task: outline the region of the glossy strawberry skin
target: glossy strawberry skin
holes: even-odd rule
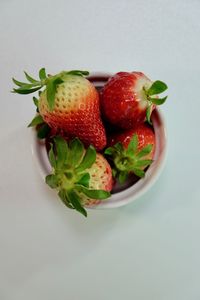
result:
[[[144,122],[146,118],[146,112],[148,105],[144,89],[148,89],[152,84],[152,83],[143,73],[139,72],[134,72],[130,73],[126,72],[120,72],[110,78],[103,88],[101,92],[101,105],[103,114],[106,120],[112,124],[117,126],[121,128],[127,129],[131,128],[137,124]],[[152,105],[152,110],[154,107]]]
[[[98,150],[100,150],[104,148],[106,144],[106,136],[104,127],[100,117],[99,98],[98,93],[92,83],[90,83],[87,79],[76,76],[71,76],[71,78],[67,78],[67,80],[58,86],[55,98],[55,103],[54,108],[51,112],[48,105],[45,90],[40,96],[39,107],[39,111],[46,123],[56,132],[64,136],[69,136],[70,138],[79,137],[83,142],[87,146],[91,144]]]
[[[129,129],[119,133],[112,134],[108,139],[108,146],[112,146],[119,142],[121,142],[124,147],[127,148],[130,142],[130,141],[135,134],[137,134],[138,140],[138,151],[142,150],[145,146],[150,145],[148,144],[153,145],[153,147],[151,153],[145,158],[148,159],[153,159],[153,158],[155,151],[155,147],[156,143],[155,134],[152,128],[152,127],[145,123],[144,124],[140,124],[135,127],[136,128]]]

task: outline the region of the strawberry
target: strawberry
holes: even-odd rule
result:
[[[112,175],[112,171],[110,166],[106,159],[105,159],[103,155],[102,155],[98,153],[96,155],[96,160],[92,166],[92,167],[86,170],[86,172],[88,172],[90,176],[89,188],[94,189],[100,190],[104,190],[109,192],[112,190],[113,184]],[[83,195],[82,198],[82,202],[84,206],[91,207],[91,206],[96,205],[100,203],[100,199],[94,199],[92,200],[85,195]]]
[[[25,73],[27,80],[31,83],[24,83],[13,79],[14,83],[19,87],[12,91],[21,94],[28,94],[36,91],[44,87],[46,88],[39,94],[39,99],[37,100],[34,96],[34,102],[37,106],[40,117],[52,130],[58,134],[65,136],[66,135],[70,137],[79,137],[87,146],[91,144],[98,150],[100,150],[104,148],[106,144],[106,139],[105,130],[100,116],[99,99],[99,95],[93,84],[83,76],[90,74],[85,71],[65,71],[53,76],[46,76],[45,69],[41,69],[39,73],[40,80],[36,80]]]
[[[157,81],[153,82],[141,72],[120,72],[110,78],[103,88],[101,92],[101,105],[103,114],[106,120],[112,124],[125,129],[129,129],[136,125],[145,121],[146,120],[151,123],[150,119],[151,113],[155,106],[163,104],[168,97],[161,98],[159,99],[157,95],[163,92],[167,89],[167,85],[161,81]]]
[[[126,130],[120,133],[116,133],[110,136],[108,143],[111,146],[105,150],[105,154],[109,156],[113,163],[113,173],[114,177],[118,178],[120,183],[125,182],[129,174],[132,173],[139,177],[144,177],[145,173],[144,169],[151,164],[154,155],[155,149],[155,135],[153,129],[149,125],[145,124],[138,124],[135,128]]]
[[[56,189],[60,198],[66,206],[72,209],[75,209],[87,217],[87,213],[84,206],[92,206],[98,204],[102,199],[106,199],[110,196],[110,192],[112,188],[112,173],[111,168],[106,159],[101,154],[97,154],[93,146],[89,146],[86,151],[81,141],[77,138],[67,142],[61,137],[58,136],[53,138],[53,143],[48,154],[52,169],[52,173],[46,176],[46,182],[51,188]]]

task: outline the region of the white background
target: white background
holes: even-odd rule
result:
[[[199,280],[200,276],[200,178],[199,174],[200,160],[199,156],[200,142],[199,126],[200,80],[200,2],[196,0],[158,0],[150,1],[138,0],[50,1],[0,0],[0,207],[0,300],[7,300],[119,300],[123,299],[130,300],[200,300]],[[50,74],[65,69],[84,69],[92,71],[107,71],[111,72],[136,70],[144,72],[154,80],[159,79],[165,81],[169,86],[169,98],[162,109],[166,119],[168,132],[168,157],[166,166],[159,180],[146,195],[126,207],[104,211],[90,211],[89,216],[86,220],[80,215],[66,209],[42,181],[31,153],[30,132],[26,127],[35,112],[30,96],[25,97],[11,94],[12,85],[11,78],[23,79],[23,69],[36,76],[40,67],[45,67]]]

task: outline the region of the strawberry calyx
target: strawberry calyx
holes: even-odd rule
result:
[[[162,105],[166,100],[168,96],[162,97],[164,98],[160,98],[156,95],[158,95],[162,93],[168,89],[168,86],[163,82],[159,80],[156,81],[154,81],[152,85],[147,89],[146,90],[144,86],[143,89],[144,91],[148,102],[148,106],[146,112],[146,118],[149,124],[151,124],[151,120],[150,119],[153,105]]]
[[[93,146],[89,146],[86,151],[81,141],[77,138],[74,139],[68,143],[64,139],[57,135],[53,140],[48,156],[49,156],[49,160],[52,167],[52,173],[46,176],[45,182],[53,189],[56,189],[61,200],[68,208],[75,209],[86,217],[87,213],[82,203],[82,198],[84,195],[92,199],[106,199],[110,196],[110,192],[102,190],[98,190],[89,188],[90,184],[90,175],[87,170],[90,169],[94,163],[96,159],[96,151]]]
[[[13,81],[16,86],[17,84],[17,88],[13,88],[12,92],[14,93],[23,94],[30,94],[42,89],[44,87],[46,87],[47,96],[47,100],[50,110],[53,110],[54,107],[56,90],[57,86],[67,80],[68,75],[73,76],[71,75],[80,76],[88,76],[90,72],[86,71],[77,70],[67,71],[63,71],[58,74],[52,76],[50,75],[46,75],[46,73],[45,68],[41,68],[39,71],[39,80],[35,79],[32,77],[26,72],[24,72],[26,78],[28,82],[23,82],[19,81],[14,78],[12,78]]]
[[[47,137],[51,131],[51,129],[47,123],[45,122],[40,114],[37,114],[32,120],[30,124],[29,123],[28,127],[36,127],[37,135],[38,139],[43,139]]]
[[[32,120],[28,125],[28,127],[35,127],[37,132],[37,135],[38,139],[43,139],[48,137],[51,131],[51,129],[49,125],[44,121],[40,113],[39,112],[38,105],[39,101],[40,100],[35,97],[33,97],[33,101],[36,107],[36,114]],[[40,95],[40,90],[39,93]]]
[[[113,177],[117,178],[118,179],[120,183],[124,183],[127,179],[129,174],[133,173],[140,178],[145,176],[145,173],[144,168],[148,167],[148,166],[154,161],[150,159],[146,159],[146,156],[152,152],[153,146],[152,144],[149,144],[144,147],[140,150],[138,150],[138,138],[137,134],[134,134],[130,141],[130,142],[127,148],[123,146],[124,145],[120,142],[116,143],[113,147],[108,147],[104,152],[105,154],[109,156],[113,163],[113,167],[112,169],[113,173]]]

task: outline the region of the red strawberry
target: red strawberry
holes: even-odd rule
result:
[[[106,144],[106,139],[105,130],[100,116],[99,99],[99,95],[93,84],[90,81],[83,77],[83,75],[88,75],[88,72],[80,71],[72,71],[66,72],[64,71],[54,76],[47,77],[44,69],[40,69],[40,80],[38,81],[32,78],[25,72],[27,79],[31,82],[30,84],[24,83],[14,80],[14,81],[19,87],[18,89],[14,89],[14,92],[25,94],[33,92],[45,86],[47,87],[40,93],[38,104],[38,109],[41,116],[51,129],[62,135],[66,135],[70,137],[78,137],[87,145],[92,144],[98,151],[104,148]]]
[[[75,209],[87,217],[87,213],[83,206],[90,206],[97,205],[101,200],[109,197],[112,186],[112,173],[110,165],[104,157],[100,154],[96,153],[95,149],[91,145],[86,151],[80,139],[76,138],[67,143],[62,137],[56,137],[53,139],[54,145],[51,146],[48,156],[52,167],[52,173],[46,177],[46,183],[52,188],[58,190],[58,195],[65,205],[71,209]]]
[[[126,72],[120,72],[110,78],[103,88],[101,94],[101,103],[102,109],[105,119],[109,121],[112,124],[122,128],[127,129],[131,128],[137,124],[145,121],[146,118],[150,123],[150,117],[151,113],[155,106],[164,103],[167,97],[159,99],[157,95],[161,93],[167,89],[166,84],[160,81],[155,81],[154,83],[141,72],[134,72],[130,73]]]
[[[130,129],[120,133],[113,134],[109,139],[108,145],[109,143],[110,147],[105,150],[105,154],[109,155],[113,162],[114,166],[113,171],[113,175],[118,178],[122,184],[127,178],[129,173],[133,173],[139,177],[143,177],[145,174],[144,169],[151,164],[154,155],[155,149],[155,135],[153,129],[148,125],[144,123],[139,125],[133,129]]]

